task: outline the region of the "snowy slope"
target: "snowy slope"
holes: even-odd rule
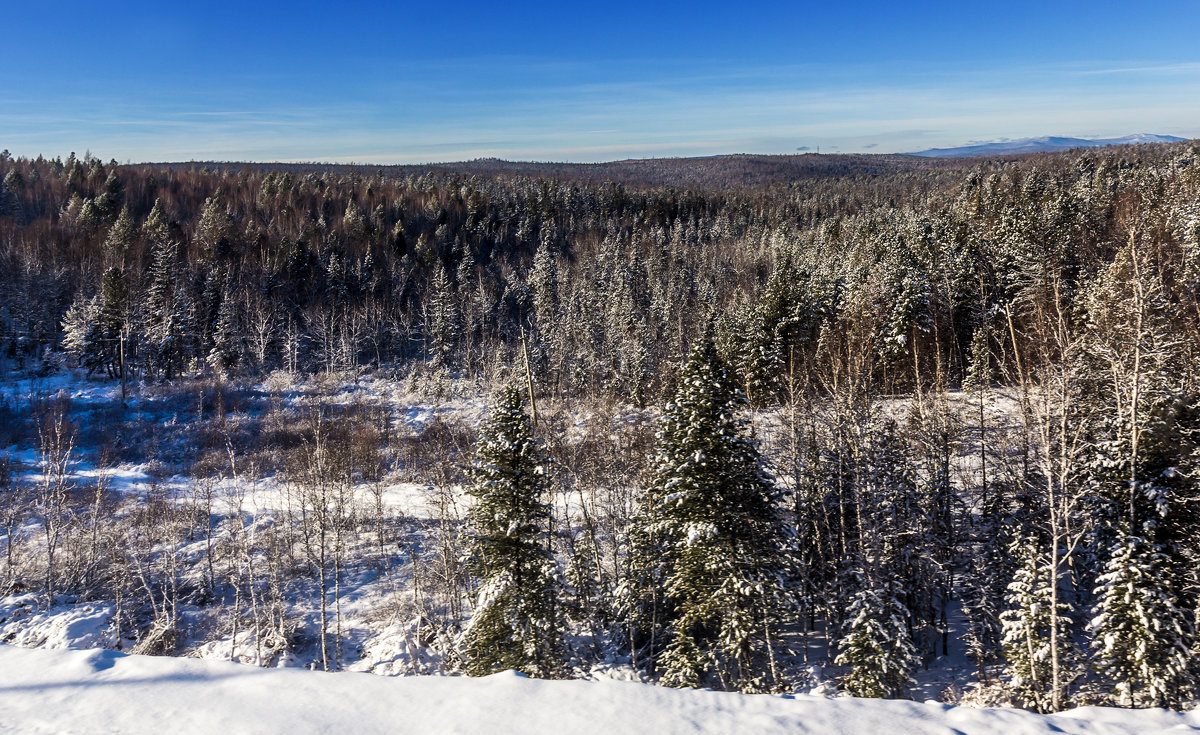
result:
[[[506,673],[482,679],[435,677],[386,677],[258,668],[236,664],[188,659],[129,656],[110,651],[24,649],[0,644],[0,732],[43,733],[222,733],[497,733],[764,733],[974,734],[1021,735],[1036,733],[1116,734],[1200,732],[1200,713],[1083,708],[1048,718],[1017,710],[980,710],[929,703],[854,699],[790,698],[668,689],[628,682],[536,681]]]

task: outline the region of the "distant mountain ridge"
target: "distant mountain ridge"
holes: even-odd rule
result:
[[[139,166],[179,169],[222,169],[288,172],[300,174],[329,172],[366,175],[381,173],[391,176],[421,175],[427,172],[487,177],[534,177],[594,184],[609,182],[634,187],[668,187],[725,190],[853,176],[881,176],[911,172],[973,167],[972,158],[1046,152],[1134,143],[1169,143],[1187,140],[1176,136],[1141,134],[1118,138],[1094,140],[1064,137],[1048,137],[988,143],[956,148],[933,149],[909,154],[820,154],[809,152],[794,154],[732,154],[696,157],[629,159],[597,163],[513,161],[485,157],[469,161],[417,164],[380,164],[358,163],[200,161],[144,163]]]
[[[1096,139],[1050,136],[1005,141],[1001,141],[949,148],[935,148],[912,153],[911,155],[933,158],[948,158],[979,157],[1001,155],[1014,155],[1043,152],[1052,152],[1083,148],[1090,148],[1129,144],[1181,142],[1188,139],[1169,135],[1141,133],[1117,138]]]
[[[303,173],[328,171],[368,175],[380,172],[393,176],[418,175],[427,172],[495,177],[526,176],[598,184],[606,181],[634,187],[669,187],[723,190],[860,175],[886,175],[906,172],[964,167],[964,162],[898,154],[826,154],[804,153],[789,155],[734,154],[702,157],[634,159],[597,163],[527,162],[488,158],[462,162],[392,165],[305,163],[191,162],[142,164],[178,168],[224,168]]]

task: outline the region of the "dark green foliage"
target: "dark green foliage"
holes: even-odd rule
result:
[[[664,412],[654,473],[633,525],[633,575],[626,597],[633,628],[632,641],[668,685],[756,691],[776,690],[785,683],[779,669],[779,635],[789,605],[782,586],[787,567],[783,555],[786,535],[776,504],[776,491],[763,470],[757,449],[740,414],[745,402],[707,333],[693,349],[675,397]]]
[[[890,698],[903,696],[912,680],[910,674],[916,667],[918,658],[907,627],[908,611],[891,588],[878,589],[865,585],[851,600],[843,635],[838,644],[837,665],[850,669],[842,679],[843,688],[854,697]]]
[[[561,671],[563,662],[561,621],[556,598],[559,592],[556,565],[547,547],[549,517],[547,464],[534,439],[517,390],[510,387],[497,394],[482,432],[471,469],[469,493],[476,500],[470,511],[468,546],[468,568],[479,584],[473,615],[463,637],[461,648],[467,673],[476,677],[512,668],[533,676],[550,677]]]
[[[1187,700],[1191,689],[1189,679],[1191,632],[1190,623],[1176,604],[1175,584],[1165,554],[1137,536],[1122,536],[1116,543],[1105,572],[1099,579],[1097,614],[1091,623],[1095,651],[1103,676],[1114,688],[1113,700],[1120,706],[1179,708]]]

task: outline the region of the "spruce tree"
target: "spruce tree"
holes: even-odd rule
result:
[[[80,293],[66,312],[62,320],[63,340],[63,349],[74,358],[79,366],[87,369],[88,377],[104,365],[104,355],[103,334],[101,326],[101,306],[99,297],[86,298]]]
[[[444,266],[439,261],[436,265],[428,286],[428,301],[426,309],[426,336],[430,361],[433,366],[440,368],[454,367],[454,359],[461,335],[461,320],[451,282]]]
[[[467,674],[477,677],[512,668],[532,676],[547,677],[557,674],[562,667],[562,625],[556,602],[559,586],[555,562],[547,548],[550,509],[544,498],[549,491],[545,460],[533,436],[530,422],[523,410],[519,391],[508,387],[498,394],[481,433],[470,475],[469,494],[476,500],[470,512],[468,568],[480,583],[472,619],[464,632],[461,649]]]
[[[843,687],[854,697],[886,698],[902,696],[911,680],[910,673],[919,661],[907,627],[909,612],[891,588],[878,589],[868,583],[852,598],[844,635],[838,643],[840,651],[835,660],[836,665],[849,667],[850,671],[842,680]]]
[[[1018,559],[1018,566],[1008,587],[1006,598],[1007,607],[1000,616],[1002,627],[1002,643],[1008,665],[1006,671],[1014,699],[1019,706],[1046,714],[1054,709],[1052,666],[1051,625],[1058,625],[1058,641],[1067,640],[1065,629],[1069,619],[1063,614],[1065,606],[1061,604],[1055,612],[1050,586],[1053,574],[1034,537],[1027,537],[1014,541],[1011,554]]]
[[[178,372],[183,352],[182,336],[183,307],[180,303],[176,273],[176,245],[167,239],[153,239],[151,243],[151,264],[148,283],[143,302],[143,318],[145,329],[142,336],[145,341],[144,352],[153,368],[161,372],[167,379],[172,377]],[[162,216],[157,204],[143,229],[165,233],[165,223],[155,221],[155,212]]]
[[[1097,612],[1089,627],[1094,633],[1093,644],[1101,673],[1113,684],[1115,703],[1121,706],[1148,707],[1179,707],[1188,695],[1189,639],[1188,621],[1176,604],[1172,590],[1173,582],[1165,555],[1140,537],[1123,534],[1116,544],[1104,574],[1099,577]]]
[[[234,301],[226,277],[227,284],[221,297],[212,339],[212,347],[207,356],[207,361],[214,370],[221,373],[231,370],[237,366],[241,355],[240,338]]]
[[[665,685],[760,691],[779,689],[784,682],[777,665],[779,626],[788,606],[782,580],[786,574],[784,526],[776,507],[776,490],[763,469],[759,453],[739,412],[746,402],[707,332],[696,345],[683,372],[675,400],[664,409],[653,476],[634,522],[630,582],[625,592],[626,612],[632,624],[633,647],[645,649]]]

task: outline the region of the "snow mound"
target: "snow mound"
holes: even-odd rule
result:
[[[111,627],[114,607],[108,604],[84,604],[59,606],[46,611],[39,611],[33,594],[0,599],[0,641],[20,646],[54,649],[105,647],[116,643]]]
[[[100,650],[87,651],[30,649],[0,645],[0,731],[30,733],[304,733],[603,733],[822,733],[827,735],[865,733],[1029,735],[1039,733],[1103,735],[1200,732],[1200,713],[1083,708],[1051,717],[1014,710],[985,710],[906,701],[767,696],[670,689],[619,681],[539,681],[508,673],[477,679],[450,677],[380,677],[351,673],[330,674],[297,670],[265,669],[223,662],[135,656]]]

